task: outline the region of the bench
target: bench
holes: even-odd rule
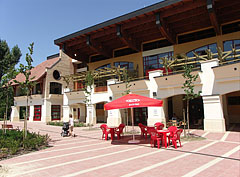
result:
[[[2,124],[2,129],[14,130],[12,129],[14,129],[12,124],[4,124],[6,125]],[[18,127],[17,130],[19,129]]]

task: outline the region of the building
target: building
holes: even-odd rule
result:
[[[168,123],[174,112],[179,119],[183,119],[183,110],[186,106],[182,87],[184,80],[182,76],[182,66],[187,62],[194,66],[194,73],[200,75],[195,84],[195,90],[202,92],[200,97],[190,102],[190,126],[202,126],[204,130],[222,132],[229,130],[240,123],[240,65],[239,61],[240,55],[240,2],[233,0],[166,0],[93,26],[55,40],[54,43],[60,47],[60,59],[68,61],[77,60],[79,63],[71,63],[74,69],[68,72],[74,72],[72,85],[69,92],[64,92],[64,97],[62,109],[63,113],[63,119],[67,118],[69,113],[73,114],[76,119],[92,124],[106,122],[112,125],[129,122],[127,118],[129,114],[129,110],[104,111],[103,107],[105,103],[120,97],[126,90],[126,84],[119,79],[122,72],[119,68],[126,68],[131,79],[128,89],[133,93],[164,100],[164,106],[160,108],[142,108],[134,109],[135,124],[141,123],[152,125],[157,121]],[[87,96],[83,89],[87,71],[91,71],[100,76],[95,78],[93,88]],[[86,96],[91,97],[91,104],[86,104]],[[164,68],[164,63],[173,67]],[[188,58],[184,57],[184,53]]]

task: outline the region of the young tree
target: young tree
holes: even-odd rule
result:
[[[29,97],[31,94],[32,89],[34,85],[33,79],[36,77],[31,77],[31,71],[34,67],[32,66],[33,58],[32,60],[33,49],[34,43],[32,43],[31,43],[29,48],[28,46],[29,53],[27,53],[25,59],[27,63],[27,65],[25,66],[22,64],[20,64],[19,68],[19,72],[23,74],[25,77],[25,81],[21,82],[14,80],[14,82],[19,84],[21,88],[26,89],[27,97],[26,114],[24,118],[24,138],[26,138],[27,134],[27,119],[29,114],[28,111],[28,101]]]
[[[201,93],[201,91],[200,90],[197,94],[195,93],[194,92],[194,87],[195,87],[194,83],[198,77],[198,75],[196,75],[192,74],[192,70],[193,66],[191,65],[187,65],[183,66],[184,72],[182,75],[184,77],[185,81],[182,88],[183,88],[186,95],[185,94],[184,100],[188,101],[187,102],[187,115],[188,131],[188,136],[189,134],[189,101],[194,99],[195,98],[199,97]],[[184,136],[186,136],[185,129],[184,127]],[[184,123],[185,125],[185,122]]]

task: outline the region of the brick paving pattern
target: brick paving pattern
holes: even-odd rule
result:
[[[0,163],[5,169],[8,169],[6,173],[0,175],[1,176],[31,177],[46,176],[52,177],[69,176],[99,176],[97,177],[106,176],[114,177],[117,176],[230,176],[240,176],[240,132],[215,133],[205,132],[202,130],[191,130],[191,133],[203,136],[208,139],[200,141],[182,142],[182,147],[177,150],[171,146],[166,149],[162,147],[159,149],[150,147],[149,139],[146,141],[139,136],[135,137],[141,140],[140,144],[136,144],[132,145],[127,143],[131,136],[126,136],[120,141],[116,140],[112,141],[110,140],[106,141],[101,139],[102,133],[100,129],[93,130],[89,131],[88,128],[79,128],[75,127],[74,131],[77,137],[60,137],[61,127],[52,126],[48,126],[40,122],[38,123],[28,123],[28,127],[30,131],[38,132],[42,134],[49,134],[51,138],[51,147],[43,150],[3,160]],[[18,126],[22,129],[23,122],[13,123],[15,127]]]

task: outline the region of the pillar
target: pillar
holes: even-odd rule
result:
[[[17,121],[15,122],[19,121],[19,115],[20,107],[18,106],[11,106],[11,111],[12,109],[11,114],[11,122],[14,122]]]
[[[218,132],[224,132],[226,131],[225,124],[225,120],[223,114],[222,104],[222,100],[220,95],[214,95],[209,96],[203,96],[202,99],[203,97],[204,115],[204,129],[205,131]]]
[[[30,107],[29,110],[29,122],[33,122],[34,120],[33,121],[34,115],[34,106],[28,106]]]
[[[95,105],[91,105],[87,106],[86,112],[87,110],[86,124],[90,124],[95,125],[96,123],[96,110]]]
[[[107,125],[110,126],[119,126],[121,123],[121,113],[119,109],[116,109],[112,110],[108,110],[107,113],[108,111]]]
[[[43,122],[47,122],[51,121],[51,102],[50,102],[46,99],[44,99],[44,104],[42,106],[42,112],[41,121]]]

